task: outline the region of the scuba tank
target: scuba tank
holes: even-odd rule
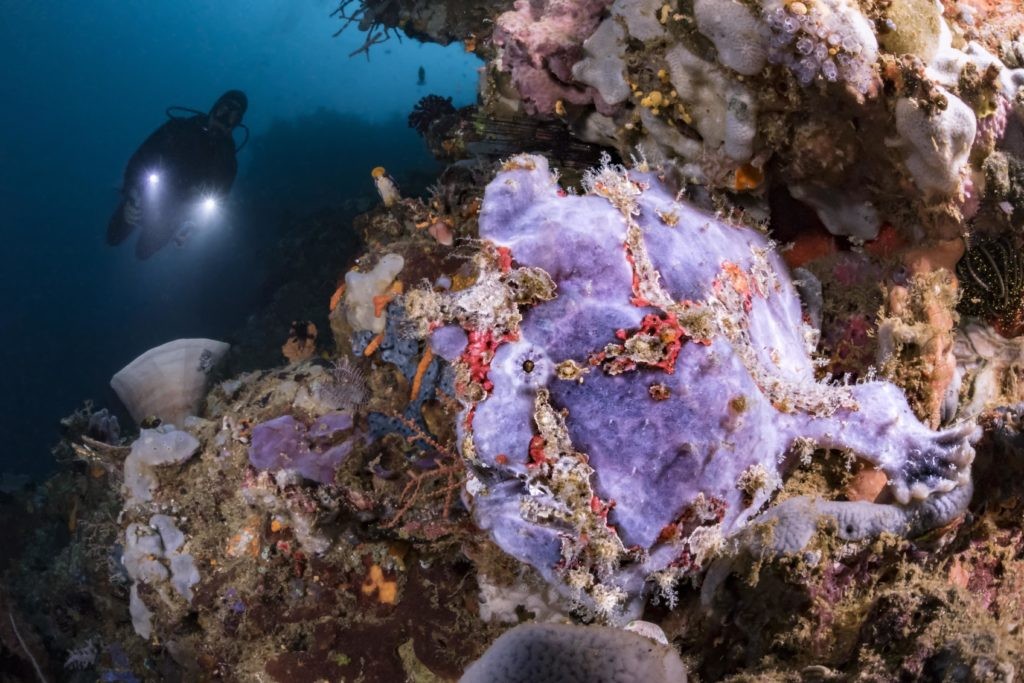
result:
[[[208,112],[204,112],[190,108],[181,106],[170,106],[164,111],[169,119],[184,119],[189,117],[185,114],[191,115],[208,116]],[[235,128],[241,128],[244,133],[244,138],[240,144],[236,144],[235,151],[236,155],[248,142],[250,138],[250,132],[248,127],[243,123],[239,123]]]

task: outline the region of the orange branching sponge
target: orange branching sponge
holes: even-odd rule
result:
[[[396,280],[388,289],[384,294],[373,297],[374,313],[375,317],[379,318],[383,313],[385,308],[393,299],[404,291],[404,284],[400,281]]]
[[[413,378],[410,397],[410,401],[415,401],[421,389],[423,377],[433,357],[431,347],[427,345],[419,362]]]
[[[77,528],[78,518],[79,499],[77,496],[73,498],[71,508],[68,515],[67,524],[68,531],[73,534],[74,534]]]
[[[331,296],[329,307],[329,312],[333,313],[340,303],[344,295],[346,287],[345,283],[343,281]]]
[[[374,336],[367,345],[363,351],[363,355],[367,357],[371,356],[377,349],[380,345],[384,337],[383,332]]]
[[[385,578],[382,568],[379,565],[375,564],[370,567],[369,573],[361,586],[361,590],[364,596],[370,597],[376,592],[378,601],[382,604],[393,605],[397,602],[397,582],[393,580],[389,580]]]
[[[408,480],[400,496],[400,506],[389,521],[384,524],[383,528],[392,528],[398,525],[413,506],[430,499],[443,498],[442,515],[443,519],[448,520],[456,492],[460,490],[464,481],[465,468],[461,457],[454,451],[454,447],[442,445],[426,432],[415,422],[398,415],[391,416],[406,426],[411,433],[406,438],[410,445],[420,440],[436,453],[438,466],[434,469],[420,472],[409,472]]]

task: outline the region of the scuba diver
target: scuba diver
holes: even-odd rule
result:
[[[149,136],[130,158],[124,176],[120,203],[108,223],[107,242],[111,245],[119,245],[139,227],[141,232],[135,251],[137,258],[147,259],[173,239],[180,245],[195,226],[214,220],[218,205],[229,193],[237,172],[236,153],[248,140],[248,130],[241,122],[247,108],[247,97],[240,90],[230,90],[219,97],[208,114],[174,106],[167,110],[169,120]],[[243,127],[247,136],[237,150],[232,133],[236,127]],[[174,115],[174,110],[183,110],[194,115],[186,117]]]

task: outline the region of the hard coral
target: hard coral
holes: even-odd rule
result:
[[[549,581],[579,595],[594,611],[608,615],[641,593],[646,580],[700,570],[770,498],[785,469],[787,451],[808,442],[853,451],[886,472],[897,500],[921,499],[967,482],[973,425],[937,433],[918,422],[898,388],[880,381],[844,387],[816,382],[797,298],[781,260],[762,234],[721,221],[673,198],[654,174],[606,166],[587,176],[587,196],[573,197],[561,192],[542,158],[513,158],[486,191],[479,233],[506,255],[502,267],[456,295],[462,307],[477,307],[450,317],[474,324],[470,337],[495,341],[485,358],[473,354],[470,342],[458,363],[477,379],[460,422],[461,451],[474,475],[468,485],[476,518],[506,552],[536,567]],[[493,314],[502,301],[501,289],[524,272],[547,273],[557,287],[556,296],[525,301],[522,315]],[[658,400],[650,390],[655,384],[668,388],[668,399]],[[903,524],[902,514],[885,517]]]

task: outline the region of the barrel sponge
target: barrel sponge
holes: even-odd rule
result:
[[[466,670],[459,683],[549,683],[575,681],[595,683],[686,683],[686,669],[677,653],[671,646],[663,645],[635,633],[611,627],[528,623],[515,627],[498,638],[484,654]]]
[[[702,137],[706,153],[722,152],[728,157],[739,163],[747,161],[752,155],[757,129],[757,108],[753,95],[748,86],[740,82],[719,66],[702,58],[681,44],[676,44],[665,53],[665,60],[672,85],[676,90],[679,98],[693,118],[695,127]]]
[[[186,417],[198,413],[206,393],[208,376],[213,367],[226,354],[230,347],[227,343],[208,339],[178,339],[148,350],[113,376],[110,384],[135,421],[140,425],[147,417],[156,416],[164,422],[180,426]]]

